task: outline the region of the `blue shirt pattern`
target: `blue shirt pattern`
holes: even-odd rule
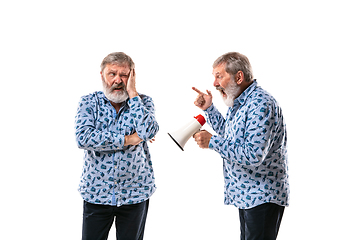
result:
[[[229,108],[225,119],[213,104],[205,112],[207,121],[218,135],[213,135],[209,144],[209,148],[214,150],[220,154],[223,159],[224,181],[225,179],[224,194],[224,203],[228,205],[234,205],[239,208],[244,209],[248,209],[264,203],[272,202],[282,206],[288,206],[289,202],[289,191],[287,156],[287,141],[286,126],[283,117],[282,111],[275,99],[260,87],[255,80],[235,101],[233,107]]]
[[[154,192],[156,188],[151,159],[147,141],[153,138],[159,130],[158,124],[155,118],[154,104],[151,98],[145,95],[138,96],[123,102],[118,114],[103,92],[96,92],[82,97],[79,103],[75,120],[75,129],[76,141],[79,148],[84,149],[84,164],[80,183],[79,190],[84,200],[91,203],[116,206],[120,206],[124,204],[133,204],[142,202],[148,199]],[[139,145],[133,146],[124,146],[125,135],[133,134],[135,131],[143,141]]]

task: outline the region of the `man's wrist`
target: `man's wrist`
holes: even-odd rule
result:
[[[139,96],[140,95],[136,92],[138,91],[129,91],[128,94],[130,99],[134,98],[135,97]]]
[[[125,136],[124,139],[124,146],[128,146],[129,144],[129,136]]]

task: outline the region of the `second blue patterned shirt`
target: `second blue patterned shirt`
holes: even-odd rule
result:
[[[225,184],[224,190],[225,200],[225,204],[235,206],[242,209],[248,209],[269,202],[284,206],[289,204],[289,191],[287,156],[287,139],[286,126],[283,117],[282,111],[275,99],[268,93],[258,86],[256,80],[235,100],[233,107],[230,106],[225,119],[221,114],[212,104],[205,112],[207,120],[217,134],[212,137],[209,144],[209,148],[218,152],[223,159],[223,163]]]

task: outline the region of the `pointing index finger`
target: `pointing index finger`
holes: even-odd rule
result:
[[[197,89],[198,88],[192,87],[193,90],[199,94],[203,95],[204,93]]]

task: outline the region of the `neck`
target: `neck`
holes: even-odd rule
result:
[[[243,81],[240,86],[240,92],[238,96],[236,97],[238,97],[254,82],[252,81],[247,82]]]
[[[111,105],[115,108],[116,112],[117,113],[118,113],[121,107],[122,103],[117,103],[110,101]]]

